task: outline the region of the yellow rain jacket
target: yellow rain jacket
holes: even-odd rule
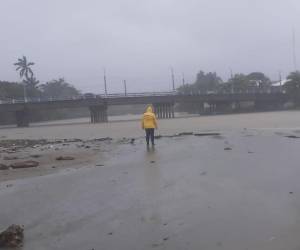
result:
[[[157,126],[157,122],[156,117],[151,106],[148,106],[146,111],[143,115],[141,123],[142,123],[142,129],[155,128],[156,130]]]

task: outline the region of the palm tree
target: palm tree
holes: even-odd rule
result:
[[[20,77],[21,79],[25,77],[23,80],[24,85],[23,86],[24,95],[24,99],[25,103],[27,101],[26,84],[27,84],[33,80],[33,78],[36,79],[33,76],[33,72],[31,68],[34,64],[33,62],[28,62],[26,57],[24,55],[22,58],[18,58],[18,62],[14,63],[14,64],[17,68],[16,67],[16,71],[19,71]]]
[[[23,82],[27,85],[33,88],[35,88],[38,83],[39,85],[39,82],[34,75],[31,75],[28,79],[24,79]]]
[[[19,58],[17,63],[14,63],[15,66],[17,66],[16,71],[19,71],[20,77],[21,78],[23,78],[25,76],[26,81],[27,80],[33,77],[33,70],[29,67],[34,65],[34,63],[32,62],[28,62],[26,57],[24,56],[21,58]],[[29,75],[30,73],[30,77]]]

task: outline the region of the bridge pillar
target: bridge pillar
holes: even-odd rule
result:
[[[175,114],[174,105],[173,103],[171,106],[171,118],[175,118]]]
[[[159,119],[163,118],[161,116],[161,106],[159,104],[155,104],[153,105],[154,107],[154,111],[156,115],[157,118]]]
[[[167,115],[166,110],[166,104],[162,104],[162,118],[165,119],[166,117],[166,113]]]
[[[204,103],[202,102],[200,102],[198,106],[198,110],[199,114],[200,115],[204,113]]]
[[[107,106],[106,105],[102,105],[102,106],[89,106],[90,112],[91,123],[100,123],[107,122],[108,120],[107,110]]]
[[[30,121],[29,115],[30,115],[28,110],[25,108],[22,110],[20,110],[15,112],[16,122],[18,127],[29,127],[29,119]]]
[[[174,108],[174,104],[172,103],[157,103],[152,105],[154,106],[154,111],[158,119],[168,119],[173,118],[175,117]]]

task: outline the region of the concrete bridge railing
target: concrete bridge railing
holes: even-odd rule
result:
[[[87,107],[90,111],[92,123],[107,122],[107,107],[111,105],[124,105],[147,104],[152,104],[159,119],[160,118],[174,118],[174,103],[193,103],[199,108],[199,112],[204,109],[204,104],[209,105],[212,112],[222,106],[231,106],[240,107],[240,102],[253,102],[257,107],[266,103],[277,104],[281,104],[285,102],[289,99],[289,96],[283,93],[239,93],[213,94],[185,95],[174,92],[150,92],[146,93],[111,94],[108,95],[76,96],[68,98],[38,98],[23,100],[5,100],[0,102],[0,112],[15,112],[16,121],[18,126],[28,126],[30,121],[29,118],[29,114],[35,110],[40,110],[66,108],[72,108]]]

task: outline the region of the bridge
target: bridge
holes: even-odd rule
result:
[[[31,113],[37,110],[42,110],[68,108],[78,108],[87,107],[90,111],[91,122],[93,123],[108,122],[107,106],[116,105],[152,104],[158,118],[175,118],[174,107],[174,103],[192,103],[196,105],[200,113],[204,108],[204,103],[208,104],[212,112],[223,106],[233,106],[238,108],[242,102],[253,102],[256,107],[266,104],[276,105],[281,105],[289,100],[289,96],[283,93],[247,93],[225,94],[210,94],[188,95],[182,95],[175,92],[161,92],[159,93],[139,93],[125,94],[99,95],[87,98],[83,96],[68,98],[70,99],[38,99],[20,100],[0,101],[0,112],[15,112],[16,122],[18,127],[24,127],[29,126]]]

